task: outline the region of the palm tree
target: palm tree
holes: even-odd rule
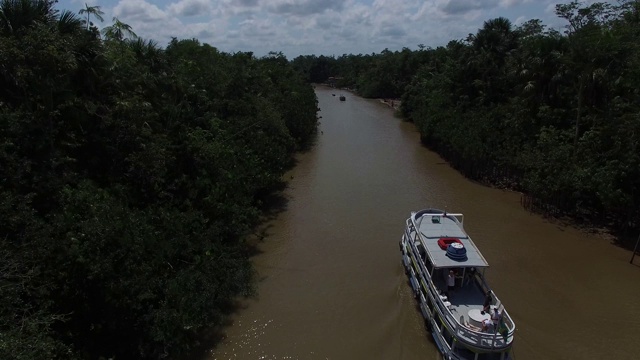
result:
[[[116,17],[114,17],[113,20],[114,21],[113,25],[105,27],[102,31],[106,38],[109,39],[123,40],[125,37],[125,35],[135,39],[137,36],[132,30],[131,26],[127,24],[122,22]]]
[[[530,100],[532,106],[546,105],[553,106],[558,106],[557,102],[562,98],[558,93],[560,84],[567,80],[569,71],[568,67],[564,65],[564,59],[568,44],[567,39],[556,32],[545,35],[538,35],[529,37],[524,40],[521,49],[515,56],[517,64],[513,64],[512,71],[514,76],[518,78],[521,83],[526,83],[523,88],[525,96]]]
[[[499,17],[491,20],[485,21],[483,26],[473,38],[472,44],[476,50],[484,50],[497,61],[497,65],[502,66],[504,63],[504,59],[508,52],[516,48],[517,46],[517,35],[513,30],[511,22],[507,19],[503,17]]]
[[[87,28],[88,30],[91,24],[90,20],[90,16],[92,15],[101,22],[105,21],[103,20],[105,19],[101,16],[105,13],[102,11],[100,6],[90,6],[89,7],[87,3],[85,3],[85,8],[80,10],[79,15],[86,14],[87,18],[86,22],[87,24]]]
[[[136,38],[127,42],[128,47],[132,50],[139,62],[148,66],[152,73],[162,72],[162,70],[166,64],[166,58],[163,49],[159,47],[157,42],[153,40],[145,40],[141,38]]]
[[[505,18],[501,17],[485,21],[483,26],[475,35],[471,34],[467,40],[473,50],[473,54],[467,61],[470,73],[475,76],[474,89],[471,94],[482,104],[488,104],[494,102],[499,102],[505,100],[504,86],[498,82],[505,80],[504,75],[507,72],[505,66],[512,51],[518,47],[518,40],[517,33],[513,31],[511,22]]]
[[[58,11],[53,8],[53,2],[50,0],[2,0],[0,3],[0,31],[4,34],[11,34],[16,35],[22,30],[32,25],[37,22],[45,24],[52,23],[57,17]]]
[[[65,10],[61,12],[61,13],[58,19],[57,25],[58,31],[62,34],[71,34],[83,29],[83,21],[78,18],[76,14],[70,11]]]

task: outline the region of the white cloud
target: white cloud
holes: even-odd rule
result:
[[[545,12],[546,13],[550,15],[555,14],[555,11],[556,3],[548,3],[544,10]]]
[[[277,32],[271,22],[266,19],[259,19],[253,18],[245,20],[240,23],[240,30],[241,34],[247,37],[252,38],[256,38],[266,40],[277,35]]]
[[[169,20],[169,15],[156,6],[143,0],[122,0],[114,7],[113,12],[116,17],[136,22],[160,22]]]
[[[533,0],[500,0],[500,6],[505,7],[511,7],[528,3],[532,1]]]
[[[335,10],[339,11],[344,9],[345,4],[345,0],[269,0],[267,9],[274,13],[283,15],[300,16],[307,16],[317,14],[321,14],[328,10]]]
[[[527,21],[528,19],[528,18],[524,16],[521,16],[514,20],[513,23],[513,24],[517,26],[521,25]]]
[[[139,36],[146,38],[151,38],[157,41],[161,44],[166,43],[172,36],[185,37],[194,37],[194,32],[168,10],[162,10],[159,7],[144,0],[120,0],[117,5],[113,8],[113,15],[123,22],[131,26],[133,31]]]
[[[440,4],[440,10],[449,15],[460,15],[465,14],[469,12],[480,10],[488,10],[493,8],[498,5],[498,0],[448,0]]]
[[[260,0],[238,0],[237,2],[241,5],[243,6],[250,7],[257,6],[259,1]]]
[[[212,8],[211,4],[209,0],[181,0],[176,3],[171,4],[167,7],[170,13],[175,15],[188,17],[191,16],[199,16],[210,15]]]
[[[470,33],[476,33],[484,21],[501,16],[509,19],[516,25],[533,18],[541,19],[549,27],[561,29],[565,22],[555,16],[555,4],[563,0],[305,0],[60,0],[57,7],[78,11],[85,3],[101,5],[106,20],[114,16],[131,26],[138,35],[166,44],[171,37],[184,38],[196,37],[200,40],[227,52],[252,51],[258,56],[266,55],[270,51],[281,51],[290,58],[302,54],[331,54],[380,52],[384,49],[399,50],[403,47],[415,48],[421,43],[431,47],[445,45],[451,40],[463,39]]]
[[[96,5],[98,2],[98,0],[71,0],[69,1],[73,4],[76,4],[82,6],[84,9],[85,4],[92,6]]]

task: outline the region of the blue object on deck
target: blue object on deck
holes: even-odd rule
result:
[[[450,258],[450,259],[458,261],[463,261],[467,260],[467,253],[466,249],[462,243],[451,243],[447,248],[446,256]]]

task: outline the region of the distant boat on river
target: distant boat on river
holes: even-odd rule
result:
[[[339,101],[345,101],[346,99],[347,98],[343,95],[340,95],[339,99],[341,100]]]

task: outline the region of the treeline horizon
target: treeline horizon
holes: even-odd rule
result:
[[[226,54],[196,40],[172,40],[165,48],[136,36],[132,27],[116,19],[100,33],[93,21],[102,20],[100,7],[86,5],[79,14],[54,8],[55,0],[1,0],[0,5],[0,358],[22,360],[59,359],[153,359],[186,357],[195,350],[206,332],[222,327],[238,296],[254,294],[254,279],[249,257],[253,249],[246,240],[263,218],[268,196],[282,188],[282,174],[293,165],[293,154],[312,145],[317,131],[317,100],[312,87],[306,83],[280,53],[256,59],[251,53]]]
[[[437,152],[469,178],[491,185],[524,192],[523,202],[526,207],[555,216],[568,216],[578,221],[607,227],[622,238],[626,235],[636,236],[640,225],[640,50],[640,2],[628,0],[615,5],[608,3],[585,4],[575,1],[556,5],[556,15],[566,21],[565,32],[547,28],[540,20],[534,19],[516,27],[506,18],[488,19],[477,32],[464,39],[451,41],[445,46],[415,50],[383,51],[379,54],[360,55],[347,54],[337,57],[308,55],[297,57],[290,62],[310,83],[325,83],[330,76],[337,78],[336,86],[354,89],[361,96],[371,98],[401,98],[401,116],[417,125],[424,144]]]

